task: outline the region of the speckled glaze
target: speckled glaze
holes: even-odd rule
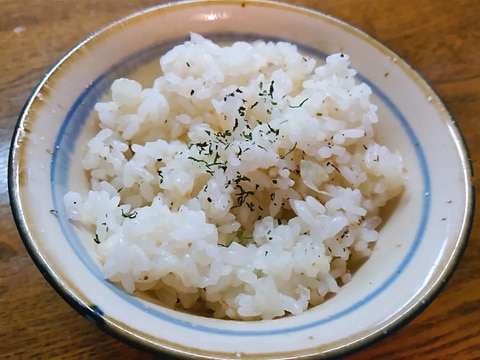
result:
[[[459,261],[470,231],[474,198],[468,154],[457,126],[441,100],[422,78],[395,54],[362,32],[326,15],[272,1],[224,1],[183,2],[145,10],[112,24],[92,35],[76,46],[49,71],[36,88],[20,116],[12,143],[9,168],[9,185],[12,208],[20,234],[32,258],[50,283],[71,305],[101,328],[124,341],[154,352],[183,357],[235,359],[242,358],[270,359],[338,356],[367,345],[402,325],[426,306],[441,289]],[[191,31],[216,39],[234,40],[262,38],[292,41],[306,51],[321,56],[336,52],[344,52],[350,55],[353,67],[359,71],[359,77],[373,88],[381,122],[376,129],[379,140],[402,154],[409,173],[405,191],[385,212],[379,240],[371,258],[354,273],[353,278],[335,297],[303,314],[269,321],[241,322],[214,319],[177,312],[126,294],[102,278],[98,262],[93,255],[92,234],[69,223],[62,205],[62,196],[70,189],[86,189],[87,182],[80,165],[82,148],[91,131],[91,113],[94,103],[104,94],[112,79],[130,74],[158,57],[169,47],[186,39]]]

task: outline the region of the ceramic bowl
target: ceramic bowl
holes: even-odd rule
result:
[[[394,53],[361,31],[331,17],[306,9],[271,1],[230,1],[225,0],[172,3],[145,10],[118,21],[91,35],[72,49],[46,74],[32,94],[19,118],[11,148],[9,181],[12,209],[22,238],[33,260],[54,288],[77,310],[107,332],[129,343],[152,352],[183,357],[280,359],[339,355],[359,349],[390,333],[409,320],[427,305],[441,289],[459,261],[469,233],[473,209],[472,173],[467,152],[459,129],[439,97],[415,71]],[[380,238],[371,256],[353,275],[352,281],[345,285],[336,296],[298,316],[292,316],[266,321],[235,321],[214,319],[171,310],[127,294],[104,279],[88,244],[92,235],[74,227],[66,218],[61,198],[68,190],[85,188],[87,183],[79,162],[94,104],[107,90],[113,79],[135,73],[139,77],[149,75],[142,70],[172,46],[187,39],[191,30],[212,39],[233,40],[272,39],[291,41],[304,50],[321,57],[331,53],[344,52],[350,55],[352,66],[359,71],[359,79],[371,85],[381,121],[376,129],[379,140],[402,154],[408,173],[405,191],[395,203],[380,232]]]

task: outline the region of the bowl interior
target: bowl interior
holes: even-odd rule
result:
[[[156,351],[165,351],[176,354],[234,358],[250,355],[267,358],[341,353],[362,346],[387,333],[408,319],[436,294],[458,261],[466,239],[473,206],[468,159],[459,131],[450,115],[437,95],[404,61],[365,34],[325,15],[273,2],[208,1],[179,3],[146,10],[109,26],[78,45],[50,71],[34,92],[20,119],[12,147],[10,180],[12,204],[22,237],[34,260],[53,285],[68,301],[110,332],[129,341]],[[158,59],[166,50],[188,38],[190,30],[217,41],[265,39],[291,41],[307,53],[323,58],[329,53],[344,52],[350,55],[352,66],[359,71],[359,79],[372,87],[380,121],[376,129],[378,141],[401,153],[408,171],[405,192],[384,211],[385,220],[374,252],[335,297],[299,316],[256,322],[225,321],[177,312],[127,294],[103,279],[93,248],[92,234],[71,224],[62,205],[63,196],[68,190],[84,190],[88,185],[80,165],[84,143],[92,133],[93,106],[107,91],[113,79],[125,76],[134,77],[146,85],[159,75]]]

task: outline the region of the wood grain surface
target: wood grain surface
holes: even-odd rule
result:
[[[164,2],[156,0],[74,0],[0,0],[0,271],[0,357],[15,359],[149,359],[154,357],[121,343],[95,327],[73,310],[49,285],[30,259],[17,232],[10,208],[7,187],[7,161],[10,141],[17,117],[30,93],[45,72],[57,59],[88,34],[114,20],[137,10]],[[288,2],[322,11],[358,27],[384,43],[415,67],[439,93],[458,122],[469,147],[475,172],[480,173],[480,0],[297,0]],[[480,224],[475,220],[469,243],[455,273],[439,296],[418,316],[405,326],[383,340],[345,358],[348,359],[480,359]],[[480,181],[475,177],[472,181],[477,187]]]

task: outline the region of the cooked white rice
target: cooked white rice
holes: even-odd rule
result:
[[[215,317],[237,319],[271,319],[288,313],[299,314],[334,294],[351,279],[349,259],[369,256],[378,237],[379,208],[403,190],[404,172],[401,157],[374,140],[374,125],[377,121],[376,106],[370,102],[371,90],[366,84],[357,82],[347,54],[333,54],[318,66],[316,59],[301,54],[294,45],[283,42],[237,42],[224,48],[197,34],[191,34],[191,40],[172,49],[160,59],[162,75],[155,79],[151,88],[144,88],[136,81],[124,78],[114,81],[111,87],[111,101],[99,102],[95,108],[98,113],[98,132],[87,144],[83,164],[92,189],[84,193],[69,192],[63,199],[70,219],[90,227],[105,278],[121,285],[128,293],[139,292],[171,308],[208,309]]]

